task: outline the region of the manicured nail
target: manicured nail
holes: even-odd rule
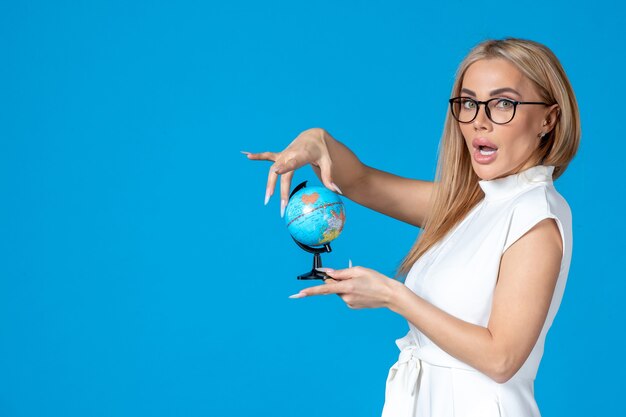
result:
[[[350,258],[349,261],[349,266],[347,267],[352,268],[352,262]]]
[[[274,173],[278,173],[278,172],[281,168],[281,166],[280,165],[276,165],[275,167],[274,165],[273,171]]]
[[[264,203],[264,205],[268,205],[267,204],[270,198],[270,195],[269,190],[266,190],[265,198]]]
[[[331,268],[319,267],[320,268],[315,268],[316,270],[321,272],[330,273],[334,272],[335,271]]]
[[[281,218],[284,217],[285,209],[287,204],[287,200],[282,199],[281,202]]]
[[[250,155],[252,153],[245,151],[240,151],[241,153],[246,155]]]
[[[301,298],[305,297],[305,294],[301,293],[297,293],[297,294],[292,295],[287,298],[289,298],[293,299],[297,298]]]
[[[343,195],[342,191],[339,188],[334,182],[331,182],[331,184],[334,188],[339,194]]]

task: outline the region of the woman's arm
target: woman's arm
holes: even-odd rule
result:
[[[493,307],[487,328],[463,321],[441,310],[418,296],[399,282],[391,292],[388,305],[390,309],[402,315],[442,349],[454,357],[466,363],[500,383],[504,383],[514,375],[527,359],[538,338],[545,321],[559,273],[563,248],[559,230],[553,219],[544,219],[509,247],[502,257],[499,275],[494,294]]]
[[[466,363],[500,383],[506,382],[516,373],[526,360],[536,342],[545,322],[560,270],[563,247],[559,230],[553,219],[543,219],[508,248],[502,256],[499,275],[495,290],[491,315],[487,327],[471,324],[445,312],[418,296],[400,282],[389,278],[373,270],[359,266],[341,270],[322,268],[332,279],[327,279],[324,285],[306,288],[290,298],[300,298],[315,295],[338,294],[350,308],[371,308],[386,307],[406,318],[438,346],[452,356]]]
[[[280,174],[281,217],[287,204],[291,190],[291,182],[295,170],[310,163],[316,175],[328,189],[337,191],[359,204],[402,221],[422,228],[428,213],[433,187],[433,182],[408,179],[387,173],[364,165],[350,149],[335,139],[323,128],[312,128],[301,132],[282,152],[267,152],[257,153],[243,152],[251,160],[275,161],[268,174],[265,198],[265,205],[273,194]]]

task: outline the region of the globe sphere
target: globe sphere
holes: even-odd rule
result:
[[[303,187],[291,197],[285,209],[284,218],[289,232],[293,238],[304,245],[313,246],[322,246],[337,238],[343,229],[345,222],[345,207],[339,195],[321,186]]]

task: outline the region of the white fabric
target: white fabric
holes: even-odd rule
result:
[[[383,417],[471,417],[475,416],[540,417],[534,397],[534,381],[543,352],[545,338],[560,305],[569,271],[573,241],[570,208],[566,201],[555,189],[552,180],[553,166],[537,165],[517,174],[489,181],[478,181],[486,196],[469,212],[467,216],[413,265],[404,284],[421,297],[452,315],[470,323],[487,327],[492,307],[492,301],[502,255],[507,248],[543,219],[554,218],[559,228],[564,246],[560,272],[547,317],[537,342],[521,369],[507,382],[500,384],[442,350],[410,323],[408,334],[395,342],[401,351],[399,361],[391,367],[387,380]]]

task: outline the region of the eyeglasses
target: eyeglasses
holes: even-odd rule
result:
[[[485,105],[485,111],[488,118],[495,124],[504,124],[508,123],[514,118],[516,111],[516,107],[521,104],[551,105],[543,102],[527,102],[519,101],[503,98],[495,98],[485,101],[480,101],[465,97],[456,97],[449,100],[451,111],[455,119],[461,123],[469,123],[475,120],[478,114],[481,103]]]

